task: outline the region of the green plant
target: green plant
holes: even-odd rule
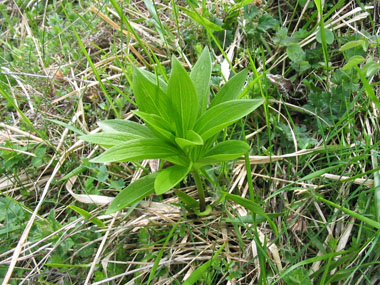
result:
[[[139,109],[133,112],[145,122],[146,126],[130,121],[117,120],[99,121],[99,126],[103,129],[103,133],[81,136],[83,140],[110,148],[102,154],[91,161],[96,163],[117,162],[150,159],[161,159],[173,164],[169,167],[148,175],[131,184],[118,195],[109,207],[108,212],[113,212],[121,209],[153,193],[162,194],[170,190],[182,181],[190,172],[195,180],[199,196],[199,202],[185,194],[177,191],[180,199],[189,207],[199,214],[205,214],[206,206],[204,189],[201,178],[204,166],[238,158],[249,151],[249,145],[245,142],[239,140],[217,141],[222,130],[253,111],[263,103],[263,99],[237,99],[248,75],[246,70],[239,73],[226,83],[208,105],[211,73],[211,60],[209,52],[206,47],[189,74],[174,56],[172,62],[172,71],[168,83],[149,72],[138,68],[134,69],[133,87],[135,99]]]

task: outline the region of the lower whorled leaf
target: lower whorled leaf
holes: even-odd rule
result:
[[[133,134],[139,136],[143,138],[153,138],[154,136],[147,126],[130,121],[126,120],[115,119],[111,120],[100,121],[97,123],[102,130],[107,133],[115,133],[113,132],[121,133],[119,132]]]
[[[226,141],[218,144],[209,151],[200,159],[194,164],[198,167],[205,165],[236,159],[249,151],[250,148],[248,144],[242,141],[234,140],[229,140],[231,141]]]
[[[81,136],[79,137],[80,139],[91,143],[95,143],[106,147],[111,147],[115,145],[119,145],[128,141],[141,138],[140,136],[129,133],[96,133],[98,134],[93,134]]]
[[[165,169],[159,172],[155,182],[154,187],[156,194],[163,194],[171,189],[176,186],[179,182],[183,180],[190,171],[191,167],[191,164],[187,167],[176,165]]]
[[[150,174],[139,179],[132,183],[118,194],[112,202],[106,212],[106,214],[111,214],[133,204],[154,193],[154,182],[157,176],[157,172]]]
[[[179,154],[176,149],[163,141],[159,139],[136,139],[125,143],[118,145],[112,147],[99,156],[89,161],[95,163],[118,162],[136,160],[165,158],[175,156]]]

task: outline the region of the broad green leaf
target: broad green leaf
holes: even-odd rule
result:
[[[168,95],[172,103],[173,109],[172,108],[173,113],[170,117],[175,121],[177,128],[176,136],[183,137],[187,130],[193,129],[197,116],[199,108],[198,107],[198,97],[195,88],[191,79],[189,75],[185,69],[177,59],[173,56],[172,65],[172,72],[169,80],[168,87]]]
[[[168,119],[169,114],[170,104],[168,104],[167,95],[156,83],[151,81],[151,78],[147,78],[144,74],[147,72],[143,72],[138,68],[134,68],[133,84],[133,88],[135,99],[140,111],[152,114],[160,115],[166,119]]]
[[[342,46],[341,47],[339,50],[342,52],[356,47],[361,46],[365,52],[368,48],[368,41],[367,41],[363,39],[360,39],[358,40],[348,42]]]
[[[159,172],[155,181],[154,186],[154,187],[156,194],[163,194],[168,191],[170,190],[183,180],[189,172],[191,167],[191,165],[188,166],[190,167],[185,167],[177,165],[175,165],[167,168]]]
[[[121,144],[131,140],[141,138],[140,136],[129,133],[118,133],[114,132],[116,133],[100,133],[81,136],[79,137],[80,139],[88,142],[93,143],[107,147],[112,147],[112,146]]]
[[[201,136],[192,130],[191,130],[187,132],[186,138],[175,138],[176,143],[183,149],[188,146],[204,145],[203,144],[203,140]]]
[[[359,55],[355,55],[350,58],[347,64],[342,67],[342,70],[348,70],[356,66],[365,61],[364,57],[363,57]]]
[[[217,105],[223,102],[232,100],[237,99],[243,87],[248,74],[248,70],[244,70],[234,76],[229,80],[227,82],[220,90],[212,101],[210,105],[210,107],[216,106]]]
[[[209,95],[210,90],[209,90],[211,75],[211,71],[212,65],[209,51],[207,47],[205,47],[201,55],[193,67],[191,72],[190,77],[195,87],[198,98],[199,110],[199,115],[206,111]]]
[[[130,133],[142,137],[146,138],[150,138],[154,137],[152,133],[149,129],[149,128],[141,124],[127,120],[113,119],[114,120],[110,120],[100,121],[97,123],[102,130],[107,133],[119,132]]]
[[[153,159],[164,158],[178,155],[177,150],[163,141],[159,139],[137,139],[112,147],[99,156],[89,161],[95,163],[117,162],[130,161],[136,160]]]
[[[154,193],[154,182],[158,173],[154,173],[150,174],[139,179],[130,184],[130,185],[121,191],[115,198],[110,205],[105,214],[110,214],[120,210],[137,202]]]
[[[237,100],[227,101],[219,104],[211,108],[204,113],[198,120],[193,130],[200,134],[204,141],[221,131],[222,129],[231,124],[250,113],[260,106],[265,101],[262,99],[243,99],[241,100]]]
[[[304,60],[306,55],[304,51],[302,49],[298,44],[292,44],[287,47],[287,55],[291,61],[295,62],[299,62]]]
[[[150,72],[144,69],[139,69],[140,73],[144,76],[150,81],[154,84],[159,86],[164,92],[165,93],[167,93],[167,83],[160,77],[156,76],[156,74]]]
[[[183,7],[180,7],[181,10],[191,18],[195,21],[203,26],[203,27],[211,32],[218,31],[223,31],[224,29],[210,21],[206,18],[193,11],[190,10]]]
[[[235,202],[249,210],[254,214],[258,214],[266,218],[268,223],[275,232],[278,237],[278,230],[275,224],[271,219],[259,205],[251,200],[249,200],[240,196],[221,191],[220,191],[225,197]]]
[[[330,45],[334,42],[334,36],[333,32],[329,29],[324,29],[325,35],[326,43]],[[319,30],[316,36],[316,38],[317,42],[322,43],[322,41],[321,30]]]
[[[170,141],[174,141],[174,136],[170,129],[170,124],[168,123],[163,119],[159,116],[154,114],[150,114],[143,112],[134,110],[133,113],[134,113],[142,119],[150,129],[156,136],[161,137]]]
[[[232,160],[237,158],[248,152],[250,148],[248,144],[244,141],[232,140],[228,140],[230,141],[225,141],[218,144],[203,156],[200,160],[195,163],[197,167],[204,165],[226,161]]]
[[[67,206],[85,218],[90,220],[91,222],[100,227],[105,227],[104,223],[99,219],[93,216],[92,214],[85,210],[73,205],[71,205]]]

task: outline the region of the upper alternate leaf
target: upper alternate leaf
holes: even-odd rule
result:
[[[174,141],[174,136],[171,131],[170,126],[170,124],[160,117],[160,116],[139,111],[134,110],[133,113],[134,113],[141,118],[155,135],[169,141]]]
[[[150,78],[146,77],[145,75],[148,71],[143,71],[138,68],[134,68],[133,85],[133,89],[136,102],[139,110],[147,113],[159,115],[166,119],[170,118],[169,117],[170,102],[168,102],[166,94],[160,86]]]
[[[176,143],[183,149],[188,146],[204,145],[202,144],[204,143],[201,136],[192,130],[191,130],[187,132],[186,137],[187,138],[175,138]]]
[[[212,101],[210,105],[210,107],[212,107],[224,102],[232,100],[237,99],[243,87],[248,74],[248,70],[244,70],[232,77],[220,90],[216,95]]]
[[[170,98],[173,107],[171,117],[174,122],[175,120],[177,131],[177,136],[183,137],[187,130],[191,130],[195,123],[197,117],[198,111],[198,97],[195,88],[191,79],[189,75],[184,68],[177,59],[173,56],[172,65],[172,72],[169,80],[168,87],[168,97]]]
[[[227,101],[219,104],[213,107],[208,110],[200,117],[196,123],[194,130],[199,134],[200,134],[204,141],[221,131],[222,129],[250,113],[261,105],[265,101],[262,99],[244,99],[238,100]]]
[[[209,51],[207,47],[205,47],[201,55],[196,63],[193,67],[190,76],[191,80],[192,80],[196,90],[198,98],[199,110],[199,115],[206,111],[210,91],[209,89],[210,85],[211,73],[211,68],[212,68],[210,55]]]
[[[159,86],[166,94],[167,91],[167,83],[161,78],[155,74],[143,69],[139,69],[140,73],[141,73],[149,80],[154,84]]]

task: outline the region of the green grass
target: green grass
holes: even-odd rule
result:
[[[359,1],[330,1],[318,9],[319,1],[310,1],[310,7],[304,9],[305,0],[261,2],[258,8],[249,1],[224,2],[170,1],[81,1],[16,1],[0,3],[0,279],[7,284],[39,283],[44,284],[122,284],[132,281],[136,284],[183,284],[187,278],[189,284],[226,284],[229,280],[241,284],[372,284],[379,282],[380,195],[379,162],[379,41],[373,9],[361,10]],[[173,54],[189,72],[206,45],[212,54],[211,99],[229,78],[245,68],[250,72],[240,99],[264,98],[264,105],[222,132],[220,140],[245,139],[251,150],[245,160],[210,165],[201,174],[207,203],[213,206],[212,213],[202,217],[192,214],[173,191],[147,198],[112,215],[106,213],[110,200],[133,181],[167,165],[154,160],[103,164],[88,162],[105,150],[79,140],[79,136],[95,131],[97,121],[120,118],[142,123],[132,112],[136,107],[133,91],[133,67],[142,67],[168,81]],[[197,182],[189,176],[176,187],[189,202],[198,199]],[[113,22],[125,32],[112,27]],[[267,78],[278,78],[276,83]],[[356,8],[354,16],[348,13]]]

